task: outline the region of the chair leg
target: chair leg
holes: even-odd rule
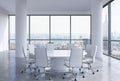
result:
[[[88,64],[89,66],[89,70],[91,70],[93,75],[95,74],[95,73],[90,64]]]
[[[40,69],[38,67],[36,70],[35,68],[34,77],[38,77],[36,76],[40,75]]]
[[[77,73],[73,73],[73,75],[75,79],[75,81],[77,81],[76,76],[77,78]]]
[[[64,73],[63,75],[64,75],[62,78],[63,79],[65,79],[65,75],[67,75],[69,73],[71,73],[71,68],[69,66],[68,71],[69,69],[68,73]]]
[[[79,73],[81,74],[82,78],[85,78],[83,68],[83,67],[82,65],[80,69],[79,67]]]
[[[75,80],[76,81],[77,81],[76,77]]]
[[[98,68],[96,71],[97,72],[99,72]]]
[[[38,70],[35,75],[34,75],[36,80],[39,80],[40,76],[40,69],[38,69]],[[44,66],[43,69],[44,67],[44,73],[43,73],[45,76],[46,71]],[[44,75],[44,79],[45,81],[45,77]]]
[[[77,78],[77,73],[74,73],[73,70],[75,68],[72,68],[72,73],[75,79],[75,81],[77,81],[76,76]]]
[[[19,73],[24,73],[28,68],[29,70],[29,66],[24,66],[24,69]]]
[[[82,75],[84,73],[83,70],[83,65],[80,69],[79,67],[79,71]]]
[[[46,73],[47,73],[45,69],[45,66],[44,68],[44,72],[45,76],[44,79],[45,81]],[[49,75],[49,80],[51,80],[51,77]],[[50,73],[51,73],[51,72],[50,71]]]
[[[39,80],[39,76],[37,76],[36,75],[35,80]]]
[[[24,73],[25,71],[25,67],[24,69],[19,73]]]

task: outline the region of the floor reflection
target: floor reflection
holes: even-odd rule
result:
[[[1,52],[0,55],[0,81],[36,81],[33,76],[32,77],[30,73],[25,73],[21,74],[20,72],[23,67],[24,67],[24,60],[19,58],[15,58],[15,52],[13,51],[9,52],[11,53],[5,52]],[[110,57],[104,56],[104,57],[103,61],[97,61],[94,67],[94,68],[98,68],[100,71],[94,75],[93,76],[89,70],[86,70],[85,73],[85,77],[84,79],[80,76],[77,77],[77,80],[80,81],[119,81],[119,76],[117,75],[120,75],[120,70],[118,70],[120,67],[120,61],[112,58]],[[61,75],[60,75],[56,73],[54,74],[58,76],[53,76],[52,81],[73,81],[72,78],[67,78],[63,80]],[[39,80],[37,81],[44,81],[44,79],[42,78]],[[47,81],[46,79],[45,81]]]

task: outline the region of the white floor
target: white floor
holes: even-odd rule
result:
[[[99,69],[100,71],[95,73],[95,75],[91,75],[93,74],[89,71],[87,70],[85,70],[85,78],[82,78],[79,74],[77,77],[77,81],[120,81],[120,60],[117,60],[110,57],[104,56],[102,57],[104,58],[103,61],[101,61],[97,60],[95,65],[94,68],[93,66],[94,70]],[[15,55],[14,51],[13,51],[9,53],[7,52],[1,52],[0,55],[0,81],[36,81],[29,73],[25,73],[21,74],[20,71],[22,68],[22,64],[20,65],[19,66],[17,62],[24,63],[19,59],[15,59]],[[64,79],[62,79],[62,75],[63,77],[62,73],[57,73],[53,74],[54,76],[52,77],[52,81],[74,81],[74,79],[72,77],[68,78],[68,77]],[[44,81],[44,79],[45,78],[42,78],[37,81]],[[48,81],[47,78],[45,81]]]

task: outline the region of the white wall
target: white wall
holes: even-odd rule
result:
[[[0,8],[0,51],[4,51],[8,50],[8,16],[6,11]]]

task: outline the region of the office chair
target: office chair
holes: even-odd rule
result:
[[[46,45],[47,51],[47,53],[52,53],[53,52],[55,48],[53,43],[49,43]]]
[[[40,70],[39,72],[35,74],[36,80],[38,80],[40,76],[40,74],[41,72],[42,74],[41,69],[44,69],[44,73],[43,71],[44,75],[46,73],[46,69],[48,66],[48,61],[47,52],[45,47],[37,47],[36,49],[35,47],[36,60],[36,67],[37,65]],[[50,78],[49,77],[49,79],[50,79]]]
[[[53,54],[55,48],[54,43],[49,43],[47,44],[46,45],[47,50],[47,54],[50,53],[48,54]],[[51,60],[52,59],[48,57],[48,64],[50,67]]]
[[[29,44],[28,46],[29,58],[34,59],[35,59],[35,51],[34,53],[35,45],[33,44]]]
[[[74,46],[73,44],[69,43],[67,45],[67,50],[71,50]],[[64,60],[65,62],[69,62],[69,58],[65,58]]]
[[[85,47],[85,51],[89,54],[87,55],[91,55],[88,53],[90,53],[92,46],[92,44],[87,44],[86,49]]]
[[[86,50],[87,54],[83,60],[83,64],[87,64],[88,65],[88,69],[92,71],[92,74],[96,74],[95,73],[92,68],[91,64],[94,64],[95,63],[95,59],[97,51],[97,46],[93,47],[92,45],[89,45],[88,49],[90,50]],[[99,71],[98,69],[97,72]]]
[[[74,45],[69,43],[67,45],[67,49],[69,50],[73,49],[71,48],[74,47]]]
[[[22,51],[24,56],[25,63],[25,67],[24,68],[21,72],[22,73],[26,71],[28,69],[30,69],[31,74],[32,72],[32,70],[36,70],[35,61],[35,59],[30,59],[25,52],[24,47],[22,47]]]
[[[71,72],[73,75],[75,79],[75,81],[77,81],[76,77],[77,75],[76,71],[74,74],[74,69],[78,69],[80,71],[79,69],[82,69],[82,61],[83,49],[81,48],[73,47],[71,50],[70,58],[69,59],[69,63],[65,61],[65,66],[72,70],[72,72]],[[65,78],[64,76],[63,79]],[[83,76],[84,78],[84,75]]]
[[[92,44],[87,44],[87,45],[84,51],[86,52],[84,52],[85,54],[83,56],[83,60],[88,57],[91,57],[91,54]]]

